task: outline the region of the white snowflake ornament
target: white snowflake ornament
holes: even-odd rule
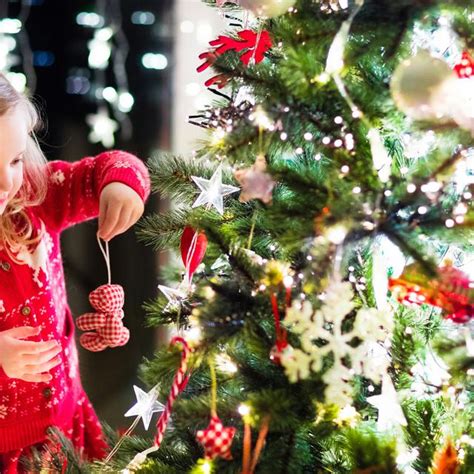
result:
[[[379,342],[386,340],[392,329],[393,322],[387,313],[371,308],[358,309],[352,330],[344,332],[342,327],[345,319],[354,309],[354,294],[350,283],[333,280],[324,296],[324,304],[318,311],[314,312],[310,301],[295,302],[288,311],[285,323],[292,332],[299,335],[301,348],[283,353],[280,361],[291,383],[308,378],[312,372],[320,372],[323,368],[323,362],[327,356],[331,355],[334,361],[332,366],[323,374],[323,380],[327,386],[325,392],[326,399],[343,407],[352,402],[352,387],[350,382],[354,375],[362,375],[375,381],[380,381],[388,368],[389,360],[384,358],[371,361],[369,354]],[[325,345],[316,345],[315,341],[325,341]],[[363,341],[358,344],[354,345],[355,341]]]

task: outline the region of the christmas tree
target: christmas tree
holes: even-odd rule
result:
[[[141,367],[147,391],[136,389],[139,402],[130,414],[148,423],[153,412],[162,412],[156,425],[151,423],[154,440],[124,436],[99,471],[175,473],[431,473],[474,473],[473,382],[473,332],[474,296],[472,259],[473,219],[472,198],[474,147],[474,13],[472,0],[221,0],[209,1],[210,13],[227,16],[230,26],[203,52],[199,69],[214,71],[206,85],[216,93],[216,101],[191,119],[209,132],[208,137],[193,157],[158,156],[150,162],[154,190],[174,202],[169,212],[148,216],[142,221],[139,238],[159,251],[171,249],[182,255],[182,263],[171,266],[156,301],[148,302],[149,326],[168,325],[177,333],[171,344]]]

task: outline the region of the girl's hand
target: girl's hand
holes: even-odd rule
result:
[[[130,187],[122,183],[116,182],[112,182],[103,188],[100,197],[98,236],[104,240],[109,241],[114,237],[124,232],[134,225],[144,212],[144,203],[138,194]]]
[[[37,335],[40,329],[36,327],[23,326],[0,332],[0,365],[7,376],[11,378],[20,379],[27,382],[49,382],[53,377],[47,372],[61,363],[61,358],[57,356],[62,350],[59,344],[54,340],[38,342],[28,341],[21,340],[29,337]]]

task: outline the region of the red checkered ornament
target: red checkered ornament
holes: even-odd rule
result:
[[[217,457],[220,457],[226,460],[232,459],[232,455],[230,451],[231,445],[236,431],[236,427],[224,427],[219,417],[213,416],[207,429],[198,431],[195,438],[203,445],[206,459],[213,459]]]
[[[470,55],[468,51],[464,51],[461,59],[459,63],[454,66],[454,70],[459,78],[474,78],[474,58]]]
[[[86,349],[95,352],[101,351],[109,347],[116,347],[125,345],[128,341],[130,336],[129,330],[124,326],[122,320],[124,316],[123,308],[124,302],[124,290],[120,285],[112,284],[104,284],[89,294],[89,299],[90,303],[97,312],[95,313],[87,313],[79,317],[76,322],[78,328],[86,332],[80,336],[80,343]]]

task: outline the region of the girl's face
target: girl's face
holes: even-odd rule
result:
[[[25,117],[20,108],[16,107],[0,117],[0,215],[2,215],[8,203],[16,194],[22,185],[23,179],[23,158],[26,148],[28,134]]]

